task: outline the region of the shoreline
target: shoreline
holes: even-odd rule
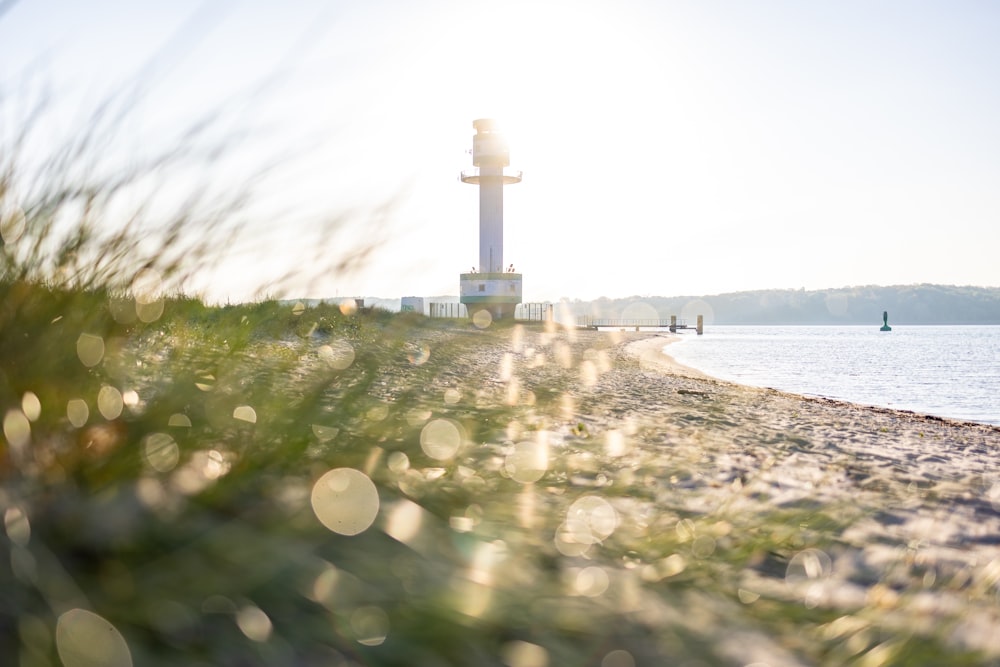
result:
[[[626,352],[636,357],[644,368],[658,368],[670,373],[689,378],[723,381],[694,368],[680,363],[673,357],[664,351],[665,347],[680,340],[678,334],[651,334],[649,338],[633,341],[626,344]]]
[[[638,359],[642,367],[656,369],[682,377],[713,381],[751,389],[776,392],[805,400],[841,404],[851,407],[896,413],[924,419],[992,428],[1000,435],[1000,425],[987,422],[955,418],[907,409],[875,404],[858,402],[845,399],[812,394],[804,394],[777,388],[745,384],[710,375],[697,369],[680,363],[663,349],[681,338],[676,334],[664,334],[650,333],[649,337],[626,343],[624,349],[626,353]]]

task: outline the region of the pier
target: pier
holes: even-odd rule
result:
[[[638,332],[641,328],[654,329],[666,329],[673,333],[684,330],[695,330],[698,335],[702,335],[704,331],[702,315],[698,315],[696,326],[690,326],[683,320],[678,320],[677,316],[672,316],[668,319],[657,318],[653,319],[621,318],[602,318],[586,316],[579,319],[577,323],[579,327],[595,330],[602,328],[611,328],[622,329],[633,328]]]

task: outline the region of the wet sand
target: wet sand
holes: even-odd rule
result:
[[[663,370],[667,374],[684,377],[704,379],[713,379],[698,370],[679,363],[671,356],[665,352],[665,347],[680,340],[679,335],[671,335],[657,334],[627,344],[627,353],[638,359],[642,368]]]

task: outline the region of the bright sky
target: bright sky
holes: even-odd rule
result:
[[[507,128],[513,168],[524,169],[524,181],[505,190],[505,260],[524,274],[525,301],[640,295],[696,295],[753,289],[918,283],[1000,285],[1000,3],[984,0],[846,0],[825,3],[775,0],[460,1],[456,0],[325,2],[319,0],[140,3],[129,0],[22,0],[0,16],[0,83],[35,73],[51,86],[66,116],[97,103],[121,81],[140,72],[150,91],[123,132],[136,145],[165,139],[192,119],[222,105],[238,127],[254,131],[218,177],[224,181],[279,154],[291,156],[265,184],[245,232],[260,241],[202,287],[214,298],[247,296],[261,283],[292,269],[321,278],[296,287],[300,296],[383,296],[458,294],[458,276],[478,259],[478,190],[457,180],[459,170],[471,167],[472,119],[495,117]],[[385,238],[359,274],[338,277],[331,269],[351,238]],[[314,213],[351,210],[346,234],[317,262]]]

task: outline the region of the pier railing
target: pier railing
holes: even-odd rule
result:
[[[591,329],[608,328],[617,328],[621,329],[630,328],[638,330],[643,328],[652,329],[667,329],[672,332],[689,329],[696,329],[700,335],[703,331],[703,318],[699,314],[697,326],[689,326],[685,320],[672,316],[668,318],[603,318],[588,316],[583,316],[577,319],[577,326]]]
[[[678,320],[673,322],[669,319],[655,318],[656,319],[640,318],[601,318],[585,316],[577,321],[579,325],[587,327],[648,327],[665,328],[671,326],[672,323],[677,326],[687,326],[683,320]]]

